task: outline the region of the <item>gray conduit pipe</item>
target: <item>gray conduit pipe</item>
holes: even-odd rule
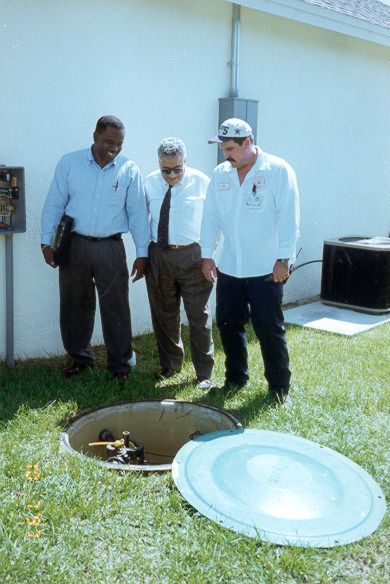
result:
[[[5,256],[6,264],[5,268],[6,276],[6,364],[12,368],[14,365],[14,308],[13,269],[13,234],[5,234]]]
[[[230,97],[238,97],[238,84],[239,62],[240,33],[240,18],[241,6],[234,4],[232,6],[232,24],[231,47],[231,74]]]

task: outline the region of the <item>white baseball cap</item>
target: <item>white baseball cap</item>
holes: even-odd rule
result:
[[[253,135],[253,131],[250,125],[246,122],[238,118],[232,118],[226,120],[220,125],[217,136],[214,137],[207,141],[209,144],[214,143],[221,143],[230,140],[234,138],[242,138],[249,137]]]

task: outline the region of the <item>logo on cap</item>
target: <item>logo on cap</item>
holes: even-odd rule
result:
[[[232,118],[224,121],[219,127],[218,135],[213,138],[209,140],[209,143],[226,141],[236,137],[243,138],[253,136],[253,132],[251,126],[245,121],[238,118]]]

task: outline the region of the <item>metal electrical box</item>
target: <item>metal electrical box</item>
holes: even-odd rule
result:
[[[324,241],[320,299],[326,304],[340,306],[374,314],[390,312],[390,238],[377,237],[352,236],[332,239]]]
[[[21,233],[26,231],[25,191],[24,167],[0,166],[0,234],[4,234]]]
[[[254,137],[256,144],[257,132],[258,108],[258,100],[246,99],[235,97],[230,97],[226,98],[219,98],[219,118],[218,127],[226,120],[230,118],[239,118],[246,121],[252,128]],[[218,148],[218,164],[224,161],[223,153]]]

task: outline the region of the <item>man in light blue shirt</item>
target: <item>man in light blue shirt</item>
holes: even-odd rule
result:
[[[223,390],[228,391],[234,386],[243,387],[249,379],[245,326],[250,319],[260,344],[264,365],[264,372],[270,391],[277,403],[292,403],[289,395],[290,379],[289,358],[285,336],[282,308],[283,286],[289,275],[289,263],[294,263],[296,242],[299,234],[299,196],[295,172],[287,162],[280,158],[262,151],[253,141],[252,128],[243,120],[232,118],[221,124],[217,136],[209,141],[219,143],[226,161],[217,166],[213,174],[207,194],[201,231],[202,269],[205,278],[211,282],[218,276],[216,317],[226,357],[226,380]],[[224,237],[217,269],[213,258],[221,233]]]
[[[141,175],[135,163],[120,155],[125,132],[122,122],[114,116],[103,116],[97,123],[92,147],[65,155],[59,162],[43,208],[41,246],[45,262],[53,268],[57,267],[54,250],[51,246],[58,225],[64,213],[74,219],[66,264],[59,267],[60,305],[60,322],[63,345],[74,362],[64,370],[65,376],[70,377],[94,365],[94,356],[90,343],[93,331],[96,305],[95,287],[98,293],[103,334],[107,352],[107,366],[112,375],[123,382],[135,364],[135,354],[132,348],[131,320],[128,293],[129,276],[122,234],[130,231],[136,247],[136,255],[131,274],[135,281],[143,277],[146,271],[150,229]]]

